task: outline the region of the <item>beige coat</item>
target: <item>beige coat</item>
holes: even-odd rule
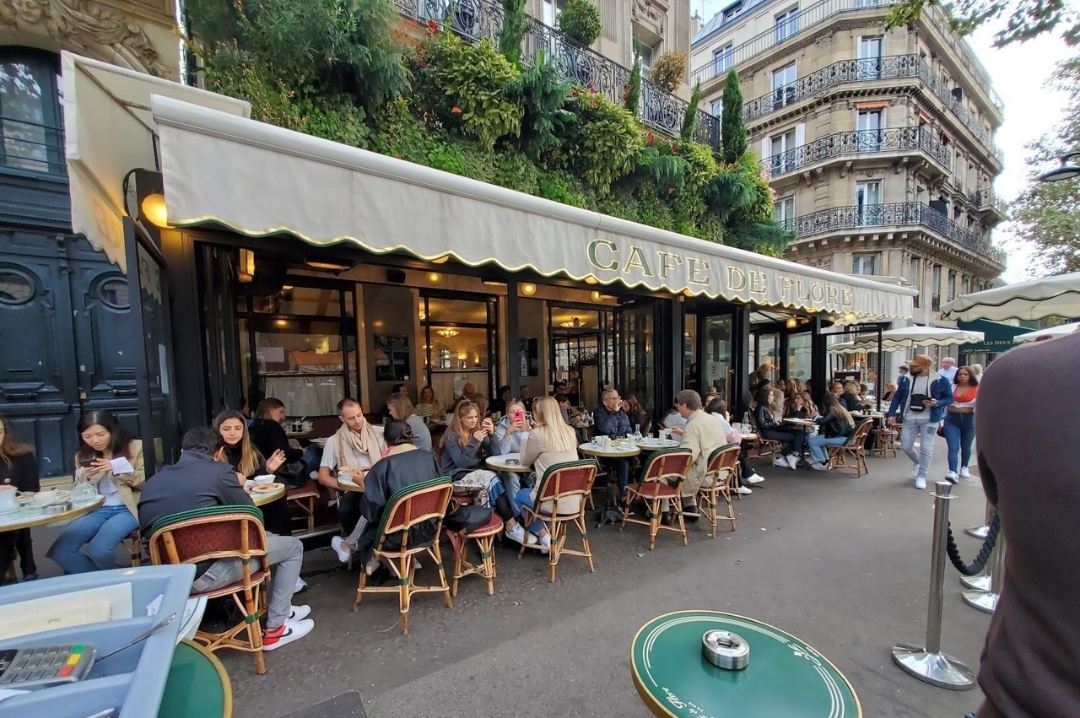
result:
[[[556,464],[577,461],[579,457],[576,449],[571,451],[549,451],[540,433],[532,430],[522,444],[520,458],[523,466],[533,466],[536,476],[536,482],[534,487],[531,491],[531,499],[535,503],[538,487],[547,469]],[[570,514],[577,513],[580,508],[580,500],[577,496],[560,500],[558,510],[559,514]],[[545,511],[550,511],[550,502],[540,508]]]
[[[681,495],[685,498],[690,498],[696,495],[705,478],[709,457],[713,451],[727,443],[723,429],[718,421],[701,410],[696,410],[690,415],[682,436],[681,447],[689,449],[693,457],[686,479],[682,484]]]
[[[91,475],[86,468],[79,467],[75,470],[76,481],[88,481],[96,486],[104,476],[108,476],[116,487],[120,498],[124,504],[136,519],[138,518],[138,504],[141,487],[145,480],[145,474],[142,441],[137,439],[131,442],[129,446],[129,460],[135,471],[127,474],[113,475],[110,471]]]

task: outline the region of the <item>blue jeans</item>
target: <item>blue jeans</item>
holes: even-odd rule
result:
[[[306,467],[309,474],[314,471],[315,472],[319,471],[322,455],[322,449],[314,444],[310,444],[305,451],[302,460]]]
[[[926,418],[921,416],[917,418],[910,412],[904,419],[901,431],[901,449],[918,468],[917,476],[925,478],[932,460],[933,449],[938,423],[929,421],[929,411],[922,413]],[[914,449],[915,439],[921,436],[920,453],[916,453]]]
[[[56,539],[49,551],[49,555],[68,575],[117,568],[114,548],[139,526],[138,522],[125,505],[114,506],[103,506],[71,522]],[[87,546],[87,554],[82,551],[83,546]]]
[[[956,472],[959,466],[966,467],[970,466],[972,445],[975,435],[975,428],[974,413],[946,413],[943,428],[948,447],[948,463],[950,472]]]
[[[811,459],[816,463],[824,463],[828,458],[826,446],[840,446],[847,443],[847,438],[841,436],[828,438],[820,435],[811,436],[806,439]]]

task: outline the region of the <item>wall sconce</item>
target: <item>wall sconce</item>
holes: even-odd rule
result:
[[[857,319],[857,315],[853,312],[848,312],[850,313],[845,314],[843,318],[846,323],[855,323]]]
[[[255,256],[252,250],[240,248],[239,255],[238,280],[242,283],[249,283],[254,280],[255,270]]]
[[[164,195],[160,193],[154,193],[143,198],[140,207],[142,216],[158,227],[167,227],[167,209]]]
[[[795,329],[798,324],[797,318],[792,316],[786,320],[786,327],[789,329]]]
[[[600,302],[602,299],[602,295],[600,291],[596,290],[591,292],[591,297],[592,301],[596,302]]]
[[[441,280],[441,274],[434,272],[430,272],[427,276],[428,281],[432,284],[438,284]]]
[[[537,288],[535,284],[530,283],[526,283],[522,285],[522,293],[527,296],[532,296],[536,294]]]

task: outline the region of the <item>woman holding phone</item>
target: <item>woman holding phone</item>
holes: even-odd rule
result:
[[[116,568],[115,547],[138,528],[137,511],[138,495],[145,480],[142,443],[123,427],[110,411],[100,410],[84,414],[78,422],[79,442],[76,456],[75,483],[91,483],[105,499],[100,507],[68,524],[47,553],[66,573],[72,574]]]

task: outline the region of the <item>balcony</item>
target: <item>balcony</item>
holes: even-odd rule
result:
[[[522,63],[533,64],[541,51],[567,77],[578,81],[583,86],[603,94],[611,101],[621,105],[631,71],[587,47],[578,44],[542,22],[530,17],[530,26],[523,40]],[[497,45],[503,18],[502,3],[491,0],[394,0],[395,8],[400,14],[420,22],[433,21],[471,42],[487,39]],[[672,137],[679,137],[688,102],[643,79],[641,90],[640,116],[642,123]],[[699,109],[695,140],[718,150],[720,142],[720,119]]]
[[[759,119],[804,99],[823,93],[832,88],[847,83],[876,82],[900,78],[918,78],[987,149],[1000,163],[1003,159],[1002,154],[989,133],[974,114],[967,110],[963,105],[931,70],[927,62],[917,55],[911,54],[876,58],[845,60],[832,64],[749,102],[744,105],[744,121],[749,122]]]
[[[984,189],[973,192],[971,198],[972,202],[979,211],[990,211],[994,212],[1004,219],[1006,216],[1006,207],[991,189]]]
[[[962,227],[922,202],[897,203],[840,207],[831,208],[796,217],[783,223],[785,229],[795,232],[799,240],[821,234],[847,230],[860,230],[878,227],[901,227],[918,226],[926,228],[935,233],[1001,267],[1005,265],[1005,253],[969,230]]]
[[[0,115],[0,168],[29,173],[56,176],[66,176],[66,168],[64,146],[64,133],[62,128],[29,122]]]
[[[948,167],[948,155],[943,146],[928,133],[917,127],[854,131],[831,134],[785,152],[764,159],[761,164],[769,172],[771,180],[782,174],[796,171],[813,164],[847,156],[865,156],[885,153],[922,152],[936,160],[945,172]]]

